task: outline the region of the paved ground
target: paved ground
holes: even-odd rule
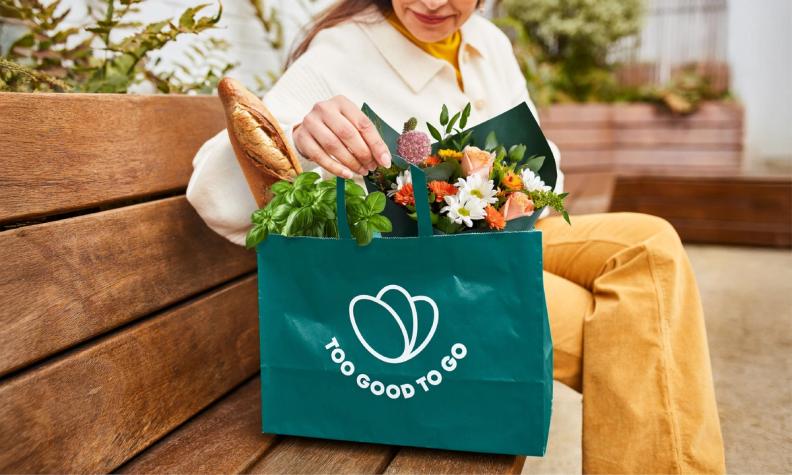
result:
[[[792,473],[792,252],[784,250],[711,246],[686,246],[698,277],[706,316],[718,402],[726,447],[727,471],[737,474]],[[580,473],[580,458],[581,396],[561,385],[556,383],[556,397],[547,457],[540,459],[528,459],[523,474]]]

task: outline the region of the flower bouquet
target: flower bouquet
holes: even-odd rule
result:
[[[432,223],[436,233],[451,234],[465,232],[482,232],[531,229],[544,207],[549,206],[570,222],[563,202],[568,193],[556,194],[553,189],[556,177],[556,169],[551,150],[525,103],[501,115],[468,130],[464,130],[471,110],[469,104],[452,116],[444,105],[437,126],[427,122],[426,127],[436,142],[431,145],[429,135],[416,129],[417,121],[413,117],[405,123],[401,135],[390,129],[366,106],[362,109],[376,124],[396,159],[390,168],[379,168],[365,179],[370,192],[382,191],[390,198],[384,213],[393,223],[393,230],[386,235],[414,235],[416,212],[412,179],[409,169],[410,164],[420,167],[426,175]]]

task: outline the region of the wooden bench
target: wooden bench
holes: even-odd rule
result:
[[[404,472],[520,472],[524,458],[360,444],[260,434],[255,254],[229,243],[209,230],[185,200],[184,191],[192,170],[191,160],[201,143],[225,126],[219,99],[207,97],[23,94],[0,93],[0,400],[0,472],[246,473],[313,472],[399,473]]]

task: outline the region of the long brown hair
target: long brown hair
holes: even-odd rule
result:
[[[293,49],[288,58],[286,64],[287,68],[303,54],[309,47],[315,36],[324,29],[333,27],[363,12],[371,6],[375,6],[384,17],[392,12],[392,4],[391,0],[340,0],[320,14],[316,20],[309,27],[304,37],[297,46]],[[477,0],[477,5],[481,5],[481,0]]]

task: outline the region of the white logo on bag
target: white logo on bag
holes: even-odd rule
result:
[[[360,342],[369,353],[376,358],[386,363],[397,364],[407,362],[422,352],[431,340],[437,328],[439,315],[438,308],[434,300],[426,296],[411,296],[403,287],[396,285],[388,285],[380,290],[375,297],[367,295],[358,295],[351,300],[349,306],[349,318],[354,331]],[[355,315],[355,305],[361,301],[370,301],[378,304],[384,308],[393,318],[401,331],[404,342],[404,350],[398,357],[392,358],[383,355],[377,351],[368,343],[359,330]],[[398,291],[408,300],[412,314],[410,333],[402,319],[391,306],[382,300],[383,295],[390,291]],[[427,302],[433,311],[431,328],[426,336],[417,347],[419,323],[416,302]]]

